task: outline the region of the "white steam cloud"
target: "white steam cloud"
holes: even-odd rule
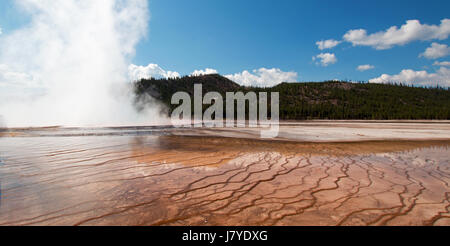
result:
[[[128,78],[128,65],[138,42],[146,33],[149,14],[146,0],[66,0],[62,1],[44,0],[17,0],[15,4],[29,15],[31,21],[24,27],[0,36],[0,114],[8,127],[25,126],[68,125],[73,126],[141,124],[152,124],[159,120],[157,107],[147,108],[145,112],[137,113],[134,108]]]

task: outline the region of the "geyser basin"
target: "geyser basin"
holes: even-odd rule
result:
[[[167,134],[130,135],[126,134],[103,135],[58,135],[58,129],[54,129],[52,135],[29,137],[0,137],[0,155],[5,158],[0,170],[1,192],[0,225],[367,225],[450,225],[448,217],[448,200],[450,164],[448,160],[450,140],[350,142],[344,143],[313,143],[290,141],[265,141],[249,138],[217,137],[211,135],[195,136],[198,132],[183,131],[184,136],[176,136],[171,134],[180,134],[180,130],[159,129]]]

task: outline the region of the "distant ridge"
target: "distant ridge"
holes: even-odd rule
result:
[[[416,119],[431,119],[450,120],[450,92],[448,88],[424,88],[395,84],[354,83],[339,81],[288,83],[282,83],[270,88],[245,87],[217,74],[199,76],[188,76],[180,78],[166,79],[144,79],[135,82],[136,101],[147,94],[167,105],[169,113],[178,105],[171,105],[170,101],[173,94],[179,91],[184,91],[193,96],[194,84],[202,83],[203,87],[203,93],[214,91],[221,93],[224,98],[226,92],[248,91],[261,92],[280,92],[280,119],[287,120],[328,119],[352,119],[373,120]],[[204,105],[205,110],[209,105]]]

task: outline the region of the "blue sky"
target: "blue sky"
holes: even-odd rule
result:
[[[236,73],[245,69],[251,70],[263,67],[270,68],[274,67],[286,71],[296,71],[301,81],[334,79],[367,80],[385,74],[397,74],[403,69],[423,70],[425,65],[431,73],[437,68],[433,65],[433,60],[418,57],[433,41],[416,41],[386,50],[377,50],[370,47],[352,47],[352,43],[345,43],[325,52],[333,52],[339,61],[326,67],[315,65],[311,58],[321,52],[314,43],[320,40],[332,39],[341,40],[343,35],[349,30],[362,28],[371,33],[385,30],[390,27],[404,25],[407,20],[418,19],[422,24],[439,25],[441,20],[450,17],[450,1],[385,1],[381,0],[371,1],[316,1],[244,1],[238,0],[216,1],[201,0],[187,1],[165,0],[152,0],[150,4],[151,17],[148,38],[139,44],[134,63],[142,65],[153,62],[169,70],[178,71],[182,74],[187,74],[194,70],[209,67],[216,69],[223,74]],[[363,72],[357,71],[356,67],[363,64],[370,64],[376,67],[372,70]],[[449,40],[438,40],[443,44],[449,44]]]
[[[352,42],[342,41],[344,35],[351,30],[365,29],[368,35],[378,32],[383,32],[394,26],[400,28],[409,20],[418,20],[421,25],[440,26],[443,19],[450,18],[450,1],[436,0],[422,1],[408,0],[384,1],[386,0],[359,1],[311,0],[295,1],[281,0],[275,1],[257,0],[191,0],[150,0],[148,4],[150,15],[146,37],[139,42],[136,48],[136,54],[131,62],[143,68],[152,62],[165,70],[177,72],[181,75],[186,75],[195,70],[211,68],[225,75],[238,74],[247,69],[252,75],[254,69],[267,68],[275,68],[285,72],[297,72],[297,81],[318,81],[334,79],[367,81],[388,73],[388,79],[402,79],[401,71],[408,69],[415,73],[408,78],[418,80],[418,84],[425,79],[435,78],[448,84],[448,66],[437,66],[436,62],[445,62],[449,60],[447,47],[450,43],[447,36],[426,40],[417,33],[403,43],[394,45],[388,48],[378,49],[374,46],[362,45],[354,46]],[[1,1],[0,25],[4,35],[27,23],[28,18],[9,1]],[[441,54],[436,58],[418,57],[435,42],[440,45]],[[315,42],[331,39],[341,42],[335,48],[320,50]],[[311,59],[321,53],[333,55],[336,60],[326,66],[320,65],[320,58]],[[370,65],[368,70],[362,71],[356,70],[359,65]],[[427,71],[425,78],[417,78],[417,71]],[[433,77],[442,67],[443,71],[437,77]]]

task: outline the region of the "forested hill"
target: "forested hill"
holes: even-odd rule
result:
[[[245,93],[249,91],[259,92],[263,91],[280,93],[280,119],[289,120],[322,119],[372,119],[377,120],[400,119],[450,119],[450,90],[446,88],[422,88],[400,85],[340,82],[336,81],[297,83],[283,83],[271,88],[263,88],[243,87],[226,78],[219,75],[206,75],[193,77],[185,77],[173,79],[145,79],[135,82],[135,91],[138,98],[146,93],[166,104],[171,112],[178,105],[171,105],[170,101],[173,94],[179,91],[188,92],[192,97],[195,84],[201,83],[203,87],[203,93],[214,91],[221,93],[225,101],[225,93],[241,91]],[[205,110],[209,105],[204,105]]]

